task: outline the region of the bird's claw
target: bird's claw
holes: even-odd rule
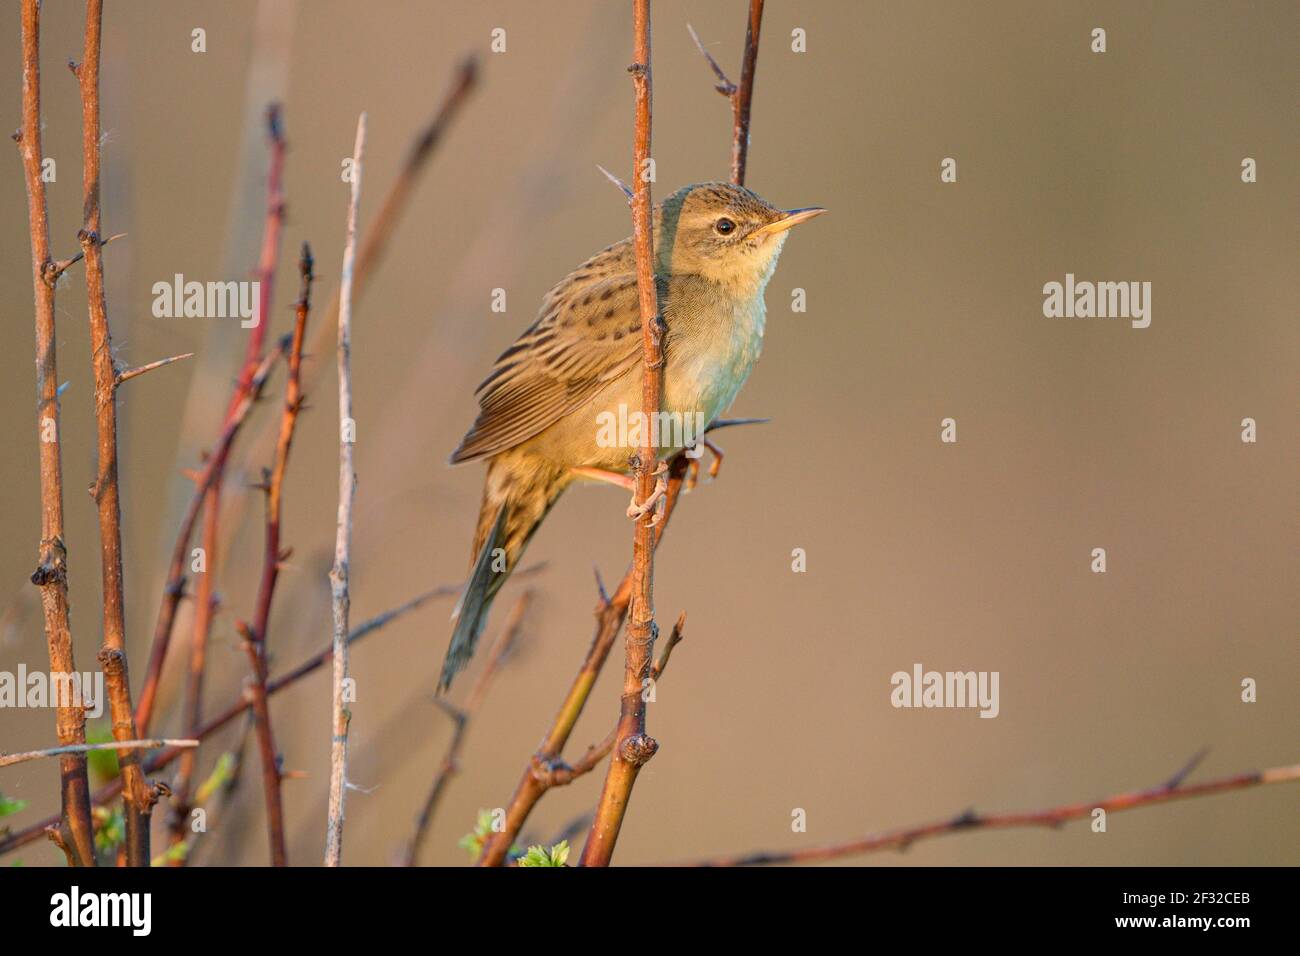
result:
[[[650,495],[644,502],[638,503],[635,492],[625,514],[631,519],[636,520],[647,514],[653,509],[655,513],[650,522],[652,527],[658,524],[663,518],[666,502],[667,483],[663,476],[668,469],[667,462],[660,461],[652,473],[656,478],[655,485]]]

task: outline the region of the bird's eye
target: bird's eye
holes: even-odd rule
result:
[[[715,224],[715,228],[718,233],[722,235],[727,235],[733,232],[736,227],[734,221],[724,217],[717,220]]]

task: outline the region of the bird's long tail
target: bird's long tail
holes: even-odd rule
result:
[[[495,458],[489,464],[472,555],[469,576],[453,614],[453,631],[439,680],[438,693],[446,690],[457,673],[465,667],[473,654],[495,596],[517,565],[529,541],[567,483],[562,471],[539,463],[506,462]]]

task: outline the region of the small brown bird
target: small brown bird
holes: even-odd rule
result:
[[[438,686],[443,691],[471,657],[494,596],[519,561],[528,542],[561,493],[576,479],[606,481],[632,490],[628,461],[639,445],[639,432],[626,428],[627,441],[611,441],[610,421],[638,420],[643,372],[641,329],[633,241],[629,238],[605,248],[573,271],[545,296],[537,320],[499,358],[478,390],[479,417],[451,458],[452,463],[489,459],[468,581],[452,618],[456,622]],[[702,428],[715,421],[731,404],[760,355],[765,321],[764,291],[790,228],[826,211],[818,207],[781,211],[743,187],[712,182],[683,187],[654,208],[653,241],[659,310],[665,324],[662,410],[669,414],[656,442],[664,459],[702,439]],[[628,515],[639,516],[649,503],[635,506],[635,494]]]

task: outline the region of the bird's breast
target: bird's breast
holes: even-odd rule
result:
[[[712,422],[730,406],[751,372],[761,353],[765,322],[765,307],[761,293],[745,300],[717,301],[708,304],[705,314],[695,314],[675,325],[670,320],[669,351],[665,368],[664,408],[682,414],[702,413],[705,422]]]

